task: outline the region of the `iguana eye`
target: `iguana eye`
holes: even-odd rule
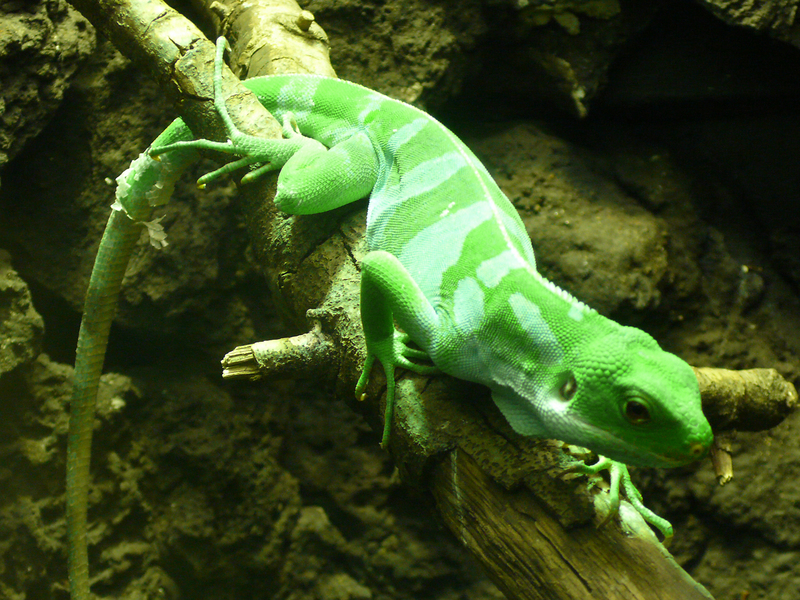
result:
[[[624,411],[625,416],[633,425],[640,425],[649,422],[651,418],[650,413],[646,405],[636,400],[630,400],[625,404]]]
[[[564,401],[568,401],[573,398],[577,390],[577,383],[574,376],[572,374],[561,387],[559,390],[560,395]]]

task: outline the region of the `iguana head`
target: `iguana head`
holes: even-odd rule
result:
[[[543,415],[560,439],[587,447],[600,454],[627,464],[646,466],[671,467],[691,462],[705,455],[713,439],[711,428],[702,411],[699,389],[695,374],[688,364],[673,354],[663,351],[652,337],[640,330],[630,327],[615,327],[605,335],[577,348],[565,361],[566,367],[560,387],[550,394]]]
[[[553,438],[588,448],[604,456],[627,464],[643,466],[672,467],[691,462],[704,456],[713,439],[711,428],[702,412],[697,378],[689,365],[673,354],[663,351],[652,337],[637,328],[619,326],[606,320],[612,327],[604,327],[601,335],[571,345],[558,360],[546,367],[541,364],[523,367],[526,376],[497,373],[495,380],[500,385],[493,388],[493,398],[514,429],[521,434]]]

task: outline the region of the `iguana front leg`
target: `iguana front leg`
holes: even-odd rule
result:
[[[395,369],[399,366],[421,374],[432,374],[440,372],[436,367],[412,362],[411,358],[429,360],[428,354],[407,346],[412,338],[427,348],[435,341],[435,333],[438,329],[438,319],[433,308],[414,280],[395,256],[383,251],[372,251],[361,260],[361,317],[366,341],[368,357],[355,389],[356,397],[362,399],[375,358],[383,365],[387,382],[386,403],[381,446],[385,448],[389,441],[395,405]],[[405,330],[405,334],[398,332],[395,328],[395,321]]]

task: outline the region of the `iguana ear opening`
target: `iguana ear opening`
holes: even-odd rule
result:
[[[578,389],[578,385],[574,375],[570,374],[568,378],[564,383],[559,389],[559,393],[561,398],[564,402],[570,401],[575,395]]]

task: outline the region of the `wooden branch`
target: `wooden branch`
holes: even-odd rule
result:
[[[613,525],[598,530],[593,523],[568,531],[527,489],[507,490],[488,477],[467,453],[455,449],[433,467],[430,484],[440,515],[462,543],[472,550],[495,582],[508,598],[525,600],[709,600],[710,594],[680,569],[666,550],[643,533],[626,534]]]
[[[730,444],[730,431],[762,431],[776,426],[798,407],[798,394],[793,384],[787,381],[774,369],[754,369],[737,371],[712,368],[694,368],[700,387],[704,411],[715,433],[715,439],[710,451],[710,456],[717,479],[721,486],[731,481],[734,475]]]
[[[329,336],[322,334],[318,327],[310,332],[292,337],[255,343],[237,347],[226,355],[221,362],[223,367],[222,379],[256,381],[267,375],[271,379],[307,379],[318,378],[320,373],[328,372],[328,366],[337,362],[335,356],[336,348]]]
[[[174,102],[180,115],[198,137],[220,140],[225,138],[225,130],[213,106],[213,70],[215,47],[191,21],[159,0],[70,0],[73,5],[124,54],[153,76],[166,96]],[[292,0],[276,0],[258,3],[230,0],[226,3],[216,1],[203,3],[206,15],[216,15],[231,44],[231,65],[241,65],[248,61],[249,69],[239,68],[239,72],[251,76],[291,72],[315,72],[325,75],[334,74],[329,62],[327,39],[319,26]],[[272,116],[226,67],[223,72],[223,94],[230,99],[227,104],[233,120],[246,132],[265,137],[281,137],[281,128]],[[244,190],[263,200],[267,186],[251,185]],[[265,39],[271,52],[263,52]],[[299,56],[297,61],[286,56]]]
[[[290,73],[310,73],[332,77],[336,76],[330,63],[328,39],[323,29],[315,22],[313,14],[300,8],[294,0],[274,0],[255,2],[243,0],[191,0],[192,4],[207,21],[216,23],[218,32],[225,35],[232,48],[231,68],[242,79],[257,76]]]
[[[798,395],[794,386],[783,378],[775,369],[754,369],[737,371],[711,368],[694,368],[700,386],[704,412],[716,433],[729,430],[750,431],[762,431],[776,426],[798,407]]]

